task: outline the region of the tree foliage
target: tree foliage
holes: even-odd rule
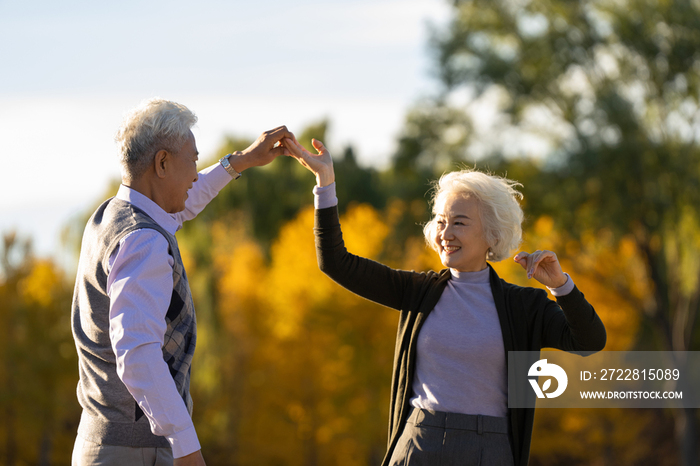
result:
[[[0,314],[3,324],[0,352],[3,356],[3,362],[0,366],[0,410],[2,417],[0,424],[0,463],[10,466],[28,464],[64,464],[70,456],[75,438],[80,410],[75,395],[77,357],[71,335],[70,308],[72,286],[57,266],[50,261],[32,257],[30,242],[19,238],[11,232],[3,235],[0,254]]]
[[[697,285],[700,264],[692,258],[700,254],[694,205],[700,201],[700,120],[698,111],[700,23],[696,2],[616,1],[600,0],[579,2],[456,1],[454,18],[447,31],[436,34],[435,48],[446,95],[454,94],[460,89],[468,89],[477,97],[493,91],[502,97],[501,110],[513,127],[548,141],[547,168],[541,180],[555,196],[543,199],[559,225],[580,236],[593,229],[607,228],[618,240],[631,234],[645,261],[646,272],[655,289],[642,303],[659,331],[659,349],[687,350],[698,347],[694,344],[700,289]]]
[[[193,381],[197,391],[196,419],[202,439],[206,442],[207,459],[215,464],[283,464],[287,465],[344,464],[351,465],[374,464],[381,460],[386,440],[385,418],[388,414],[388,385],[396,314],[347,293],[320,273],[316,264],[312,228],[314,211],[307,206],[292,220],[284,225],[271,247],[269,263],[257,241],[242,232],[233,233],[222,223],[214,223],[212,234],[217,240],[213,267],[216,272],[216,315],[222,327],[216,331],[207,329],[198,348],[198,364]],[[358,250],[373,258],[380,252],[389,230],[372,207],[365,204],[352,207],[343,218],[347,241]],[[374,235],[364,234],[370,228]]]
[[[389,167],[383,171],[358,165],[353,147],[337,148],[327,139],[328,121],[322,120],[295,134],[309,148],[311,137],[323,140],[334,155],[344,235],[350,250],[406,270],[442,269],[438,256],[424,246],[421,225],[430,218],[429,183],[445,171],[474,166],[523,182],[525,219],[523,250],[552,249],[600,315],[608,332],[608,350],[662,349],[697,350],[700,343],[697,318],[700,302],[699,133],[700,18],[697,1],[605,0],[570,2],[511,0],[455,0],[450,25],[433,33],[432,47],[442,92],[418,102],[408,114]],[[247,170],[177,235],[196,302],[199,335],[192,380],[195,424],[209,464],[348,465],[377,464],[384,455],[396,314],[342,290],[316,269],[311,211],[313,177],[290,158],[282,157],[266,167]],[[33,258],[27,245],[8,234],[3,242],[0,305],[5,330],[0,346],[5,362],[0,367],[0,462],[7,464],[67,464],[80,415],[75,393],[78,367],[69,329],[71,283],[52,262]],[[531,465],[696,464],[697,413],[677,410],[579,410],[538,410]],[[508,259],[494,266],[501,277],[516,284],[532,286],[518,265]],[[212,161],[251,142],[232,135]],[[85,220],[67,234],[77,245]]]
[[[443,91],[433,104],[432,114],[461,109],[473,128],[479,124],[479,106],[485,103],[498,109],[492,116],[496,132],[487,134],[488,141],[476,134],[462,146],[463,154],[520,155],[538,147],[544,170],[536,181],[550,193],[532,198],[529,208],[552,215],[557,225],[579,239],[609,234],[614,249],[626,244],[639,252],[638,268],[626,274],[637,274],[637,282],[616,280],[619,293],[643,311],[644,320],[636,348],[685,351],[699,348],[698,313],[700,309],[700,247],[697,208],[700,197],[700,118],[698,110],[700,55],[700,4],[691,1],[663,2],[652,0],[591,0],[578,2],[483,0],[454,1],[453,17],[447,29],[435,32],[433,44]],[[675,410],[676,428],[683,464],[697,464],[697,412]],[[450,125],[443,125],[439,139],[448,140]],[[427,128],[424,133],[434,138],[435,129]]]

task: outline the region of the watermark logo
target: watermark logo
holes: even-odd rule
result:
[[[541,351],[508,351],[508,408],[634,408],[693,409],[700,408],[700,351],[665,352],[661,351],[603,351],[592,354],[588,352]]]
[[[568,382],[568,378],[566,373],[559,365],[547,363],[547,359],[542,359],[535,362],[530,368],[528,372],[528,377],[536,377],[528,379],[538,398],[555,398],[561,395],[566,389]],[[552,377],[557,381],[557,389],[550,393],[546,392],[551,388]],[[539,386],[537,377],[550,377],[544,381],[542,388]]]

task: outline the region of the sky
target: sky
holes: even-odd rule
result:
[[[182,103],[195,112],[200,120],[194,129],[201,160],[213,159],[226,134],[255,138],[263,131],[283,124],[299,133],[306,125],[328,118],[331,124],[326,143],[332,152],[352,143],[360,163],[381,167],[392,153],[407,110],[421,97],[435,93],[438,86],[429,49],[430,25],[445,24],[450,15],[446,0],[350,0],[285,2],[278,0],[235,1],[201,0],[197,2],[125,0],[118,2],[0,0],[0,158],[5,180],[0,185],[0,232],[14,231],[33,240],[36,255],[67,260],[59,238],[62,227],[82,215],[107,195],[107,185],[120,175],[114,135],[125,113],[144,99],[157,96]]]

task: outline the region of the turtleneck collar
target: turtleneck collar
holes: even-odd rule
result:
[[[478,284],[489,283],[490,279],[489,268],[488,266],[481,271],[473,272],[461,272],[454,269],[450,269],[452,280],[462,283],[467,283]]]

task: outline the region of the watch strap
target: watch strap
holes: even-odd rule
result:
[[[241,177],[241,173],[237,172],[232,166],[230,163],[229,159],[233,154],[229,153],[223,157],[219,160],[220,163],[227,172],[231,175],[234,180],[239,178]]]

